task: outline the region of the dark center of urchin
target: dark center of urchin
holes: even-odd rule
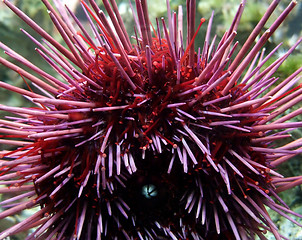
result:
[[[171,223],[173,218],[179,213],[180,204],[180,200],[185,188],[186,183],[183,178],[183,172],[180,168],[176,168],[173,174],[168,174],[167,171],[170,158],[170,154],[165,153],[157,155],[153,155],[150,151],[147,155],[145,159],[139,159],[138,168],[137,172],[133,173],[127,182],[126,186],[121,195],[129,204],[131,211],[136,217],[138,225],[147,226],[153,225],[155,221],[167,226]]]

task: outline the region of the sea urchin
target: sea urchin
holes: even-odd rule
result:
[[[291,140],[289,132],[302,126],[302,122],[294,122],[293,118],[302,113],[300,108],[284,115],[285,111],[294,107],[302,100],[302,87],[297,84],[302,67],[283,81],[274,75],[277,69],[301,42],[302,38],[281,57],[269,64],[268,60],[279,49],[279,45],[265,56],[263,46],[295,6],[297,2],[293,1],[262,35],[264,26],[278,4],[278,0],[273,1],[240,50],[238,42],[233,42],[246,1],[241,2],[232,24],[218,44],[211,40],[211,28],[213,16],[209,19],[205,40],[202,47],[196,53],[195,38],[205,20],[201,19],[199,26],[195,26],[196,0],[187,0],[186,38],[183,34],[183,10],[181,6],[172,14],[167,0],[168,18],[157,20],[155,28],[151,27],[146,0],[136,0],[135,29],[135,35],[132,42],[126,31],[115,0],[103,0],[109,19],[99,8],[94,0],[89,0],[90,6],[84,1],[80,1],[90,29],[85,28],[75,15],[58,0],[53,0],[56,10],[48,0],[42,0],[48,10],[51,20],[66,44],[62,45],[9,1],[2,1],[42,37],[41,43],[24,30],[20,30],[37,45],[36,51],[58,74],[50,75],[2,43],[0,45],[7,55],[35,72],[36,76],[0,57],[0,63],[17,72],[23,79],[32,83],[36,90],[25,90],[0,81],[0,87],[20,94],[34,103],[34,107],[16,107],[0,105],[0,109],[13,114],[0,121],[1,142],[14,147],[0,153],[0,193],[16,193],[15,197],[10,198],[0,203],[5,210],[0,213],[0,218],[11,216],[25,209],[41,206],[40,210],[25,220],[0,233],[0,239],[33,228],[37,228],[26,239],[252,239],[258,235],[263,240],[265,231],[271,231],[277,239],[282,239],[266,210],[266,206],[289,219],[288,213],[302,217],[291,211],[277,194],[302,183],[302,176],[285,178],[275,171],[275,167],[302,152],[302,139]],[[276,146],[276,140],[287,139],[289,143]]]

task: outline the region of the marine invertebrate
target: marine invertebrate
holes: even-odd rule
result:
[[[302,38],[284,55],[267,67],[261,68],[277,50],[279,45],[265,56],[261,48],[297,3],[293,0],[284,11],[261,36],[261,30],[280,1],[275,0],[237,54],[238,42],[234,42],[239,21],[246,1],[241,2],[233,22],[217,46],[210,36],[213,15],[209,20],[203,48],[195,52],[195,37],[205,20],[202,18],[196,31],[195,16],[196,1],[187,0],[187,36],[183,37],[183,14],[180,6],[178,13],[171,13],[168,5],[168,22],[162,17],[152,35],[146,0],[136,0],[135,28],[134,45],[130,40],[117,9],[115,1],[102,0],[112,22],[112,28],[104,14],[93,0],[81,3],[91,28],[92,36],[72,12],[55,0],[57,12],[48,0],[42,0],[49,11],[50,17],[67,46],[61,45],[9,1],[3,2],[38,33],[43,37],[43,45],[22,29],[23,33],[38,45],[36,51],[58,72],[58,77],[48,74],[1,42],[0,46],[11,57],[37,73],[38,78],[1,57],[0,63],[19,73],[21,77],[33,83],[37,91],[22,89],[0,82],[0,86],[23,95],[37,106],[31,108],[13,107],[0,105],[0,109],[17,115],[0,121],[2,137],[1,142],[12,145],[15,149],[1,152],[0,170],[1,192],[16,192],[17,196],[0,203],[8,209],[0,213],[0,219],[38,205],[42,208],[34,215],[1,233],[0,239],[18,232],[39,226],[27,239],[180,239],[253,239],[257,235],[264,240],[263,232],[267,230],[272,232],[277,239],[281,237],[266,211],[265,205],[288,218],[288,214],[294,214],[279,197],[277,193],[300,184],[302,176],[284,178],[274,170],[277,165],[301,153],[301,138],[281,146],[274,146],[277,139],[290,139],[289,132],[294,128],[300,128],[302,123],[290,121],[301,112],[301,108],[281,117],[284,112],[299,103],[302,98],[301,85],[296,86],[302,67],[282,81],[273,75],[278,68],[300,43]],[[276,87],[269,89],[276,81],[281,81]],[[259,34],[259,40],[253,44]]]

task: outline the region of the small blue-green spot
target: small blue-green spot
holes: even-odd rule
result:
[[[142,188],[142,194],[145,198],[150,199],[156,197],[158,193],[156,186],[152,184],[146,184],[148,185],[144,185]]]

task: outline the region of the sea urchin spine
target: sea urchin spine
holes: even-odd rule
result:
[[[281,45],[276,46],[265,58],[263,46],[296,5],[294,0],[261,36],[261,31],[278,4],[278,0],[273,1],[240,50],[238,42],[234,42],[246,1],[241,2],[233,22],[218,44],[210,38],[213,14],[209,20],[204,44],[196,54],[195,49],[201,45],[194,40],[205,19],[201,19],[197,31],[195,24],[196,0],[187,0],[187,37],[183,36],[183,11],[181,5],[176,13],[171,13],[168,0],[168,22],[163,18],[156,21],[157,29],[151,28],[146,0],[136,0],[135,28],[134,45],[128,35],[115,1],[103,0],[109,20],[93,0],[81,4],[91,30],[86,29],[72,11],[58,0],[53,0],[57,10],[46,0],[42,0],[48,10],[51,19],[65,43],[64,47],[9,1],[2,1],[42,37],[41,43],[24,30],[20,30],[37,45],[36,51],[58,74],[52,76],[2,43],[0,45],[7,55],[32,70],[36,76],[1,57],[0,63],[17,72],[23,79],[32,83],[36,91],[22,89],[0,81],[0,87],[18,93],[30,100],[36,106],[28,108],[0,105],[0,110],[15,114],[0,121],[1,143],[13,146],[13,150],[0,151],[0,193],[16,193],[16,197],[2,201],[0,205],[7,210],[0,213],[0,218],[11,216],[25,209],[41,206],[40,210],[29,218],[0,233],[0,239],[37,227],[26,239],[254,239],[257,235],[263,240],[265,231],[271,231],[278,240],[282,238],[266,210],[266,206],[301,226],[298,222],[287,215],[302,216],[291,211],[277,194],[302,183],[302,176],[285,178],[274,170],[276,166],[302,153],[302,139],[291,141],[290,131],[302,127],[302,123],[292,120],[301,113],[301,108],[284,115],[287,110],[296,106],[302,101],[302,87],[296,84],[300,78],[302,67],[282,81],[273,74],[299,44],[302,38],[280,58],[268,65],[268,61]],[[275,143],[282,138],[290,142],[278,147]]]

